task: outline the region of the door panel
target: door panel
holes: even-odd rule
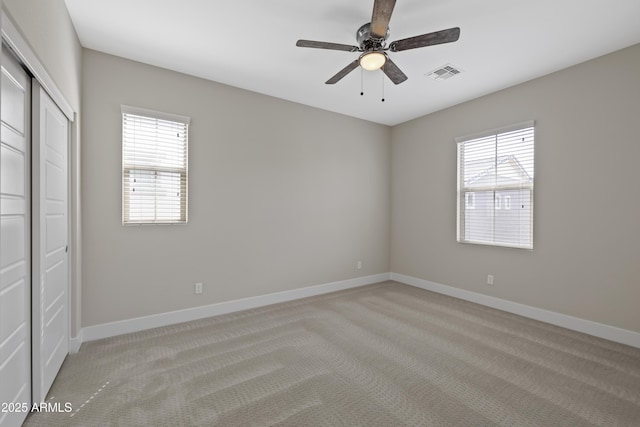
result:
[[[68,233],[68,176],[67,172],[68,152],[68,122],[66,117],[41,87],[34,83],[33,105],[34,141],[39,141],[33,148],[33,168],[41,173],[33,181],[33,255],[33,277],[40,286],[34,287],[33,298],[33,393],[34,401],[44,401],[49,390],[68,352],[69,306]]]
[[[7,145],[1,148],[3,160],[2,167],[2,192],[7,195],[12,195],[24,198],[25,196],[25,178],[22,174],[24,170],[24,165],[26,160],[23,152],[19,152]]]
[[[66,200],[66,171],[52,163],[46,163],[46,181],[45,183],[46,187],[47,201],[61,202]],[[49,152],[57,163],[65,161],[65,158],[59,158],[56,153]]]
[[[63,214],[57,214],[53,213],[48,215],[45,220],[46,230],[46,253],[50,255],[54,255],[53,253],[57,250],[64,250],[67,242],[66,227],[67,229],[66,218]]]
[[[29,150],[30,94],[30,78],[3,46],[1,62],[1,83],[2,87],[0,109],[1,122],[0,131],[0,312],[0,402],[31,403],[31,355],[30,290],[31,286],[30,205],[30,154]],[[0,412],[0,427],[19,426],[27,415],[23,412]]]
[[[3,68],[2,85],[2,100],[0,106],[2,113],[2,122],[8,126],[12,127],[19,135],[25,135],[28,125],[25,120],[29,99],[25,97],[29,81],[28,77],[24,71],[9,54],[3,55],[2,64],[9,64]],[[7,61],[3,61],[6,56]],[[26,81],[24,76],[27,76]]]
[[[2,312],[4,321],[0,327],[0,341],[5,342],[13,334],[23,326],[23,320],[28,314],[23,303],[23,296],[26,291],[25,286],[25,281],[22,278],[12,285],[7,287],[2,291],[2,295],[0,299],[0,309]],[[8,354],[3,355],[8,357]]]
[[[2,268],[4,274],[5,268],[8,272],[13,269],[20,268],[24,271],[25,255],[25,243],[23,238],[27,232],[24,219],[21,214],[13,216],[6,215],[2,220],[2,231],[3,239],[1,248],[3,257]]]

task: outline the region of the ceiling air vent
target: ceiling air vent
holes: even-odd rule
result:
[[[461,73],[461,70],[457,68],[450,64],[445,65],[440,67],[426,74],[426,76],[430,77],[435,80],[445,80],[457,75]]]

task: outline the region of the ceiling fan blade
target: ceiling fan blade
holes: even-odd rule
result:
[[[408,79],[408,78],[398,67],[391,59],[387,58],[386,62],[382,68],[382,70],[387,77],[396,85],[401,83]]]
[[[355,60],[349,64],[344,68],[324,83],[327,84],[335,84],[360,65],[358,60]]]
[[[375,0],[373,10],[370,26],[371,36],[379,38],[385,38],[388,29],[388,25],[396,2],[396,0]]]
[[[395,41],[389,44],[389,50],[395,52],[440,44],[454,42],[458,40],[460,33],[460,28],[458,27],[430,33],[408,38]]]
[[[296,46],[301,47],[315,48],[324,49],[346,51],[351,52],[355,52],[359,50],[357,46],[326,42],[307,40],[299,40],[296,42]]]

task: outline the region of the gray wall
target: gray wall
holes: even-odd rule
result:
[[[390,128],[311,108],[92,51],[83,50],[83,326],[87,326],[304,287],[389,271],[390,223]],[[189,151],[189,223],[185,226],[121,226],[121,104],[191,116]],[[205,292],[202,296],[193,295],[194,282],[204,281]],[[363,261],[362,270],[355,269],[357,260]]]
[[[2,6],[16,25],[37,56],[40,63],[46,68],[47,72],[72,108],[77,114],[81,109],[81,58],[82,50],[73,25],[63,0],[2,0]],[[81,255],[80,236],[81,232],[80,207],[80,157],[81,145],[80,138],[81,118],[79,114],[71,125],[70,170],[71,177],[70,188],[70,222],[71,243],[70,264],[71,286],[71,336],[76,337],[80,330],[81,306]]]
[[[62,0],[3,0],[3,4],[75,111],[83,110],[83,173],[80,181],[80,119],[74,122],[72,148],[72,222],[76,252],[72,254],[73,336],[78,332],[81,311],[86,326],[389,271],[400,273],[640,332],[640,315],[635,304],[640,298],[640,202],[636,161],[640,156],[640,147],[635,124],[640,114],[640,45],[392,128],[360,121],[81,49]],[[455,238],[455,137],[530,119],[537,121],[534,251],[527,251],[456,244]],[[120,103],[192,116],[190,222],[186,227],[121,227],[120,222]],[[83,187],[83,288],[80,283],[80,206],[78,202],[81,182]],[[192,293],[195,280],[205,282],[205,294],[199,298]],[[495,275],[495,286],[485,286],[487,273]],[[363,259],[363,270],[355,270],[356,260]],[[392,208],[392,240],[388,230]]]
[[[392,129],[392,218],[391,271],[635,331],[640,331],[640,193],[638,121],[640,117],[640,44],[579,65],[397,126]],[[460,244],[456,242],[456,149],[454,138],[531,119],[536,121],[536,164],[534,214],[534,250],[530,251]],[[487,274],[495,275],[495,286],[486,285]]]

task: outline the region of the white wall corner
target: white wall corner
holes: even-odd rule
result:
[[[390,279],[390,273],[382,273],[374,275],[366,276],[286,291],[203,306],[142,317],[82,328],[77,338],[71,340],[78,340],[77,348],[79,348],[83,341],[91,341],[140,331],[234,312],[251,309],[274,304],[328,293],[386,281]],[[69,343],[71,348],[76,344]]]
[[[413,277],[391,272],[390,279],[397,282],[461,299],[547,323],[612,341],[640,348],[640,333],[562,314],[498,298],[425,280]]]

